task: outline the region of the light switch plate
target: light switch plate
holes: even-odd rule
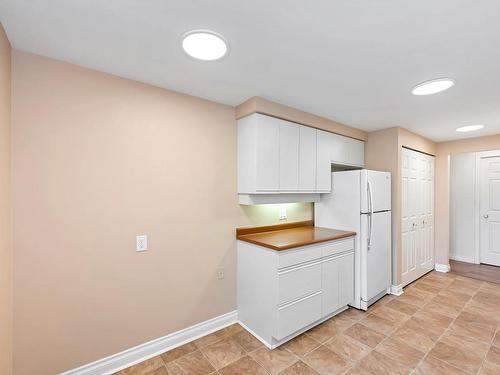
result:
[[[136,236],[136,251],[140,252],[145,251],[148,249],[148,240],[147,235],[140,235]]]

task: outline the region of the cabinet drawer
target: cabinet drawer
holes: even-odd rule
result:
[[[278,266],[280,268],[288,267],[311,261],[322,257],[322,247],[318,245],[313,245],[315,246],[304,247],[291,250],[282,251],[279,255]]]
[[[278,290],[279,296],[278,303],[281,304],[289,302],[321,290],[321,275],[322,267],[321,260],[318,260],[297,266],[283,269],[278,272]]]
[[[280,340],[313,323],[321,318],[321,291],[314,294],[280,307],[278,309],[278,324],[275,339]]]
[[[349,238],[329,243],[322,246],[322,256],[324,257],[332,255],[337,254],[354,249],[354,237]]]

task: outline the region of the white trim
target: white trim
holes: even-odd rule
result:
[[[475,166],[474,196],[474,210],[476,219],[474,223],[474,259],[473,263],[480,264],[480,167],[481,161],[480,154],[476,153],[475,155],[476,159]]]
[[[450,265],[448,264],[440,264],[436,263],[435,266],[435,271],[445,273],[450,272]]]
[[[208,320],[159,338],[96,361],[62,373],[59,375],[106,375],[111,374],[141,362],[196,339],[226,327],[237,322],[237,312],[236,310]]]
[[[238,325],[239,324],[252,335],[268,348],[271,349],[273,349],[272,345],[271,345],[265,341],[262,337],[257,334],[246,325],[240,321],[238,321]]]
[[[449,255],[449,259],[458,261],[463,262],[471,263],[475,263],[475,257],[473,256],[463,255],[450,253]]]
[[[399,296],[400,296],[404,293],[403,290],[403,284],[399,284],[401,285],[391,285],[388,289],[388,293],[392,295]]]
[[[296,192],[294,193],[272,193],[250,194],[238,194],[239,205],[273,204],[290,203],[298,203],[302,202],[311,203],[320,202],[320,193],[302,192]]]

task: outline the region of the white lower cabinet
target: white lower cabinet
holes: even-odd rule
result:
[[[244,326],[269,348],[274,348],[345,309],[352,300],[354,291],[354,237],[307,246],[289,250],[277,251],[242,241],[238,241],[237,285],[238,314],[239,320]]]
[[[323,260],[322,267],[322,283],[323,287],[322,306],[323,315],[327,315],[352,302],[354,295],[354,275],[352,271],[354,268],[354,253],[348,253],[340,256],[333,256]]]
[[[292,335],[296,332],[298,327],[305,327],[321,319],[322,315],[322,292],[318,291],[301,299],[289,303],[283,306],[279,306],[278,308],[277,331],[276,329],[275,339],[280,340]]]

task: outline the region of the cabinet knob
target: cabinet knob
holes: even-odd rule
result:
[[[489,215],[488,214],[484,214],[483,217],[483,218],[488,219],[489,217]]]

